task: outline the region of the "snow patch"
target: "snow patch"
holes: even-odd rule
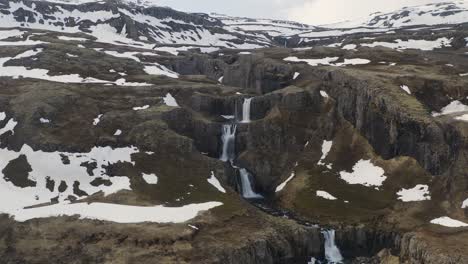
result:
[[[293,78],[293,80],[297,79],[299,77],[300,73],[299,72],[295,72]]]
[[[124,205],[105,203],[91,203],[57,204],[49,206],[35,208],[22,210],[14,215],[15,221],[23,222],[31,219],[52,217],[69,216],[79,216],[80,219],[91,219],[95,220],[108,221],[125,224],[132,223],[154,222],[161,223],[182,223],[194,218],[201,212],[223,205],[221,202],[205,202],[207,203],[185,205],[181,207],[166,207],[161,205],[148,207]]]
[[[325,160],[329,153],[332,147],[333,143],[332,141],[328,141],[324,140],[322,144],[322,155],[320,159],[317,164],[320,165],[324,166],[326,165],[323,161]]]
[[[219,191],[223,193],[226,193],[226,191],[222,186],[218,179],[215,176],[213,171],[211,171],[211,176],[207,181]]]
[[[338,199],[329,193],[325,191],[317,190],[316,193],[317,196],[320,197],[321,197],[328,200],[336,200]]]
[[[465,112],[468,111],[468,106],[464,105],[464,104],[457,100],[453,101],[448,105],[441,109],[441,112],[439,113],[434,112],[432,115],[435,117],[445,115],[453,114],[461,112]]]
[[[327,65],[331,65],[331,63],[338,60],[340,58],[338,57],[327,57],[320,59],[300,59],[297,57],[288,57],[284,59],[284,61],[295,62],[305,62],[310,65],[312,66]]]
[[[154,185],[158,183],[158,177],[154,174],[148,174],[142,173],[142,177],[145,181],[145,182],[149,184]]]
[[[88,41],[88,39],[84,38],[74,37],[62,36],[58,36],[58,39],[66,41]]]
[[[358,184],[363,185],[369,187],[377,186],[382,186],[383,182],[388,178],[384,175],[385,171],[380,167],[376,166],[369,160],[360,160],[354,165],[352,173],[344,171],[340,172],[340,178],[350,184]]]
[[[411,94],[411,92],[408,86],[405,85],[401,85],[400,88],[408,94],[412,95]]]
[[[451,218],[447,216],[443,217],[431,220],[430,223],[440,225],[447,227],[455,228],[458,227],[468,227],[468,224]]]
[[[7,123],[4,127],[0,129],[0,136],[4,134],[9,131],[13,133],[11,134],[14,134],[14,130],[18,122],[17,122],[12,118],[13,119],[9,119]],[[0,158],[1,160],[1,156]]]
[[[410,202],[419,201],[430,200],[431,198],[428,185],[424,185],[418,184],[420,185],[416,185],[414,188],[408,189],[402,189],[396,194],[399,196],[398,199],[404,202]]]
[[[434,41],[422,40],[415,40],[411,39],[406,41],[399,39],[395,40],[395,42],[376,42],[369,44],[361,44],[361,46],[366,47],[374,47],[381,46],[394,49],[398,49],[402,50],[407,49],[416,49],[428,51],[433,50],[437,48],[448,47],[451,45],[452,39],[444,38],[440,38]]]
[[[47,124],[51,122],[49,119],[43,118],[41,118],[39,119],[40,123],[45,124]]]
[[[468,114],[464,114],[464,115],[459,116],[455,118],[457,120],[464,121],[468,122]]]
[[[340,58],[338,57],[327,57],[320,59],[300,59],[297,57],[288,57],[284,59],[284,61],[295,62],[305,62],[311,66],[327,65],[332,66],[336,66],[340,67],[350,65],[360,65],[369,64],[371,61],[367,59],[356,58],[348,59],[344,59],[344,62],[338,63],[333,63],[335,62]]]
[[[344,46],[341,48],[344,50],[354,50],[358,47],[357,46],[356,44],[348,44]]]
[[[279,192],[283,190],[286,186],[295,176],[295,172],[292,172],[290,176],[290,177],[287,178],[284,182],[277,186],[276,191],[274,192]]]
[[[137,107],[133,107],[133,110],[136,111],[145,110],[151,107],[148,105],[143,105],[145,106]]]
[[[175,107],[179,107],[179,106],[175,98],[169,93],[167,93],[165,97],[163,99],[164,103],[168,106]]]
[[[100,123],[101,119],[101,118],[103,115],[104,114],[99,114],[93,121],[93,125],[96,126]]]
[[[179,75],[165,67],[165,66],[157,64],[152,64],[154,65],[146,65],[144,68],[144,70],[147,74],[152,75],[161,75],[166,76],[172,78],[179,78]]]
[[[325,98],[329,98],[329,96],[326,91],[320,90],[320,92],[321,96]]]
[[[462,209],[468,208],[468,199],[466,199],[462,204]]]

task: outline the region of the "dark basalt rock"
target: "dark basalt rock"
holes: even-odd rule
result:
[[[19,157],[10,161],[7,165],[2,171],[5,180],[10,182],[14,185],[22,188],[31,187],[35,187],[38,183],[28,178],[31,171],[32,173],[32,169],[25,155],[20,155]]]
[[[243,54],[245,55],[240,55],[236,62],[228,65],[225,69],[223,81],[223,84],[236,87],[247,88],[250,93],[263,94],[271,92],[288,86],[291,82],[294,73],[293,66],[286,64],[277,62],[273,60],[266,58],[260,54]]]

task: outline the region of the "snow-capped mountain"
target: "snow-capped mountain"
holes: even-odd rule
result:
[[[243,34],[233,31],[229,31],[223,28],[223,23],[219,20],[194,14],[179,12],[169,8],[154,6],[129,5],[121,1],[100,1],[96,2],[82,1],[66,3],[62,1],[0,0],[0,20],[3,27],[17,27],[71,33],[84,33],[95,37],[99,42],[118,43],[145,48],[151,48],[155,45],[186,45],[208,47],[255,48],[271,45],[264,37]]]
[[[452,2],[436,3],[410,7],[405,7],[399,10],[387,13],[378,12],[370,15],[369,17],[353,21],[348,21],[325,26],[325,27],[342,28],[367,27],[392,28],[399,28],[408,26],[427,25],[425,26],[448,24],[458,24],[468,22],[468,1],[456,1]]]
[[[155,5],[155,1],[141,0],[103,0],[99,1],[81,0],[0,0],[0,21],[3,28],[25,28],[66,33],[82,33],[92,37],[99,42],[150,49],[156,46],[184,46],[185,49],[196,48],[209,52],[221,48],[248,49],[287,45],[287,47],[308,45],[317,39],[333,38],[362,33],[381,33],[398,28],[420,25],[456,24],[468,22],[468,3],[464,1],[434,4],[406,8],[386,14],[376,13],[363,20],[347,22],[319,27],[288,21],[264,19],[254,19],[214,14],[186,13]]]
[[[313,30],[316,28],[312,26],[305,24],[289,21],[282,20],[260,19],[256,19],[240,17],[234,17],[218,14],[212,13],[211,16],[220,20],[225,24],[224,28],[230,31],[236,31],[241,33],[254,34],[262,33],[273,37],[294,35]]]

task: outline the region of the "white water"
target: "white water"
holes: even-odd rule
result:
[[[242,168],[239,169],[241,179],[242,191],[242,195],[243,197],[248,199],[263,198],[260,194],[258,194],[252,189],[252,185],[250,181],[250,174],[246,169]]]
[[[224,124],[222,130],[223,128],[222,138],[223,146],[222,153],[220,159],[221,160],[225,162],[229,161],[233,161],[235,154],[235,135],[237,127],[237,125],[235,124]]]
[[[242,123],[247,123],[251,122],[250,116],[251,108],[251,103],[253,98],[246,98],[245,100],[244,98],[242,113]]]
[[[339,249],[336,245],[335,242],[335,230],[325,230],[327,231],[322,231],[323,236],[324,234],[325,242],[325,257],[328,263],[331,264],[343,263],[343,258]]]

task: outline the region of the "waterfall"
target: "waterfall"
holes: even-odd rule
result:
[[[342,263],[343,259],[343,258],[338,247],[336,246],[335,241],[335,230],[326,230],[321,232],[324,236],[325,240],[325,257],[328,263],[334,264],[338,263]]]
[[[245,198],[249,199],[253,199],[258,198],[256,199],[264,198],[259,194],[255,193],[253,189],[252,190],[252,185],[250,179],[251,175],[250,174],[246,169],[242,168],[240,168],[239,171],[241,179],[242,195]]]
[[[224,124],[222,128],[223,129],[222,134],[222,141],[223,145],[222,152],[220,159],[221,160],[225,162],[229,161],[233,161],[235,157],[235,135],[237,127],[237,125],[235,124]]]
[[[250,118],[251,103],[253,98],[246,98],[245,100],[244,98],[242,113],[242,123],[249,123],[251,121]]]

